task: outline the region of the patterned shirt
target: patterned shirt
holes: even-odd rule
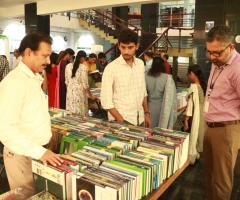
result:
[[[145,96],[147,96],[145,78],[144,70],[144,66],[143,61],[137,58],[134,58],[133,67],[129,66],[123,58],[124,57],[120,56],[112,62],[108,64],[104,71],[102,80],[101,97],[101,102],[104,109],[116,108],[121,115],[122,115],[125,120],[135,125],[141,124],[144,120],[144,113],[142,104]],[[112,120],[115,118],[109,114],[109,119]]]
[[[3,78],[8,74],[10,70],[8,61],[5,57],[0,55],[0,80],[1,82]]]

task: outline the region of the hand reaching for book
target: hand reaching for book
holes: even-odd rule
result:
[[[63,161],[60,157],[60,156],[56,154],[49,150],[47,150],[40,159],[44,164],[47,164],[48,163],[54,166],[61,165],[61,164]]]

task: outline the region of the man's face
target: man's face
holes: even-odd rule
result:
[[[213,42],[207,42],[206,45],[206,51],[208,58],[210,61],[218,66],[222,66],[222,65],[226,64],[230,57],[233,49],[234,49],[234,45],[231,43],[229,43],[221,41],[214,40]]]
[[[39,46],[38,50],[34,51],[30,50],[29,54],[28,55],[29,62],[28,62],[30,66],[29,66],[33,72],[37,73],[38,72],[42,72],[45,67],[49,64],[50,64],[50,56],[52,51],[51,46],[50,44],[43,42],[42,41],[39,45]]]
[[[138,50],[138,45],[132,42],[130,43],[120,43],[118,46],[122,56],[125,60],[131,60],[135,55],[137,48]]]
[[[106,61],[106,59],[104,58],[100,58],[97,60],[101,63],[105,63]]]

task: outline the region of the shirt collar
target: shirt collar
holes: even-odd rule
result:
[[[41,82],[43,81],[43,77],[38,73],[33,73],[31,69],[25,64],[21,61],[19,64],[19,66],[18,66],[21,71],[30,78],[36,79]]]
[[[119,57],[119,63],[123,65],[126,65],[130,67],[126,62],[122,56],[121,54]],[[133,66],[136,65],[136,58],[134,55],[133,60]]]

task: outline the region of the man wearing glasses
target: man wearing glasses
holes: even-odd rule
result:
[[[212,66],[208,83],[204,108],[205,119],[208,125],[204,140],[203,154],[204,158],[204,165],[207,181],[207,199],[216,200],[230,200],[233,183],[234,169],[240,143],[240,54],[237,53],[234,47],[234,38],[233,34],[228,27],[222,26],[218,26],[213,28],[208,32],[206,42],[206,47],[208,59],[212,62]]]

